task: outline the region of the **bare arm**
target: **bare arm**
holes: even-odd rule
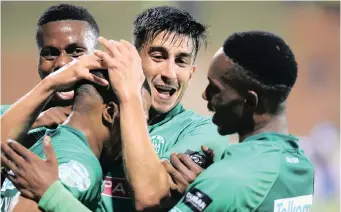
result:
[[[55,91],[71,88],[77,81],[84,79],[103,85],[108,85],[107,81],[94,75],[89,72],[89,68],[101,68],[101,65],[96,56],[92,55],[92,56],[87,55],[80,57],[80,59],[72,62],[55,72],[51,74],[43,80],[27,94],[15,103],[1,118],[1,139],[4,143],[7,139],[12,139],[20,142],[27,133],[38,116],[40,112]]]
[[[167,196],[169,192],[168,177],[167,173],[154,149],[149,137],[143,106],[141,94],[141,90],[144,79],[144,75],[142,69],[141,60],[135,47],[126,41],[117,42],[113,41],[109,41],[103,38],[99,40],[108,50],[110,54],[100,51],[96,51],[96,55],[103,59],[104,63],[108,66],[109,75],[111,86],[118,97],[120,102],[120,119],[122,140],[123,156],[128,181],[133,191],[136,210],[143,210],[159,206],[162,199]]]
[[[161,204],[161,200],[168,195],[168,175],[155,151],[149,138],[148,132],[141,99],[137,97],[133,97],[125,102],[121,102],[120,108],[121,116],[121,129],[123,153],[128,180],[133,188],[135,200],[136,210],[142,210],[151,207],[157,207]]]
[[[36,119],[40,112],[52,95],[53,91],[51,82],[47,80],[43,80],[35,87],[28,93],[16,102],[1,118],[1,132],[2,130],[1,139],[3,143],[8,139],[18,140],[18,141],[22,140],[27,133],[33,123]]]

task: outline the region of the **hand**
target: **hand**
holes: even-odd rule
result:
[[[72,111],[72,107],[70,106],[66,107],[53,107],[48,109],[48,110],[41,112],[37,119],[34,123],[31,129],[43,126],[48,127],[48,128],[55,127],[59,124],[62,124],[67,118]]]
[[[56,91],[61,91],[72,88],[75,84],[77,82],[81,80],[87,80],[100,85],[105,86],[109,85],[108,81],[89,72],[92,69],[104,69],[99,58],[94,55],[83,55],[54,72],[47,76],[43,81],[46,80],[52,82],[52,88]]]
[[[58,180],[58,163],[51,143],[51,139],[49,136],[45,136],[43,141],[44,147],[44,151],[46,155],[46,160],[42,160],[36,155],[15,141],[11,140],[6,143],[1,143],[1,150],[4,154],[1,154],[1,160],[4,167],[12,171],[15,175],[8,174],[7,177],[21,193],[21,195],[27,198],[38,202],[51,184]]]
[[[191,184],[204,169],[197,164],[187,155],[180,153],[181,154],[172,153],[170,160],[170,164],[167,160],[163,162],[164,167],[169,175],[169,183],[173,198],[174,197],[181,197],[184,193],[189,184]],[[213,150],[205,146],[201,146],[202,150],[207,157],[206,159],[209,164],[213,163],[213,159],[215,155]]]
[[[127,98],[128,98],[132,95],[136,95],[141,96],[141,89],[144,82],[145,78],[142,68],[142,64],[141,59],[135,47],[127,41],[122,40],[119,42],[111,40],[110,41],[100,36],[99,41],[108,51],[108,53],[98,50],[93,53],[103,60],[103,63],[107,66],[108,70],[109,77],[111,85],[115,93],[122,102]]]

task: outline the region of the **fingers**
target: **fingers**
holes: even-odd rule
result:
[[[118,42],[114,40],[108,40],[105,38],[100,36],[98,39],[98,40],[108,51],[110,56],[113,57],[119,57],[121,54],[120,50],[121,51],[120,47],[119,42]]]
[[[197,177],[182,163],[175,153],[174,152],[171,156],[171,163],[177,171],[179,171],[184,178],[188,183],[191,183]]]
[[[133,53],[138,54],[136,47],[129,42],[125,40],[120,40],[120,41],[129,51]]]
[[[188,155],[182,154],[178,154],[177,156],[182,163],[190,170],[194,172],[195,175],[197,176],[202,172],[202,168],[191,159]]]
[[[215,154],[214,150],[213,150],[209,148],[204,145],[201,146],[201,147],[203,151],[207,156],[211,157],[212,161],[214,159],[215,155]]]
[[[89,75],[87,79],[88,80],[97,84],[104,86],[108,86],[109,84],[109,82],[105,79],[101,77],[97,76],[93,74],[89,73]]]
[[[21,165],[24,161],[24,159],[28,160],[29,161],[36,159],[39,159],[39,157],[32,152],[30,150],[23,146],[19,143],[13,140],[10,140],[8,143],[9,146],[13,149],[15,153],[18,153],[12,156],[15,158],[8,158],[13,160],[17,165]]]
[[[103,67],[101,62],[101,58],[97,57],[99,56],[93,55],[85,55],[79,60],[84,61],[85,68],[89,69],[87,70],[98,69],[102,69]]]
[[[97,57],[99,57],[102,61],[108,68],[112,68],[115,67],[114,62],[112,62],[116,60],[115,59],[111,57],[110,56],[109,54],[103,51],[99,50],[95,50],[94,53]]]
[[[68,117],[63,111],[62,107],[55,107],[57,108],[52,108],[48,109],[51,110],[46,112],[51,114],[51,119],[52,119],[54,123],[59,124],[63,123],[67,118]]]
[[[170,177],[171,175],[172,180],[175,181],[176,184],[180,184],[179,183],[184,185],[187,186],[188,184],[181,174],[167,161],[164,161],[163,164],[166,170],[169,175]]]
[[[15,164],[13,162],[6,158],[7,157],[2,154],[1,156],[1,160],[2,166],[6,167],[5,168],[5,172],[4,172],[8,177],[8,174],[6,170],[11,170],[15,173],[17,172],[17,168]]]
[[[43,140],[44,150],[44,152],[46,156],[46,161],[52,164],[57,164],[57,160],[53,147],[51,143],[51,139],[50,136],[45,136]]]
[[[58,107],[63,113],[64,115],[68,116],[72,111],[72,106],[68,106],[66,107]]]
[[[21,148],[19,146],[19,148],[15,145],[14,141],[8,139],[7,144],[3,143],[1,143],[1,151],[5,154],[7,159],[14,162],[17,166],[23,165],[24,161],[25,162],[23,158],[20,156],[22,156],[27,159],[28,155],[25,151],[24,153],[20,152]],[[27,150],[24,146],[23,148],[24,148]],[[19,153],[16,153],[17,152]]]

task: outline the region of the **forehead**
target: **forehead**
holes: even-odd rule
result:
[[[56,46],[56,47],[66,45],[71,43],[75,43],[84,44],[87,36],[89,34],[90,28],[87,22],[83,21],[71,20],[63,20],[65,21],[60,21],[50,22],[46,24],[42,25],[42,37],[43,45]]]
[[[193,48],[194,48],[193,41],[191,38],[185,35],[177,34],[178,33],[164,31],[164,32],[159,33],[151,42],[147,43],[146,47],[156,46],[160,47],[161,46],[165,48],[170,54],[175,53],[173,54],[183,53],[192,54],[194,53]]]
[[[230,72],[232,72],[231,71],[233,67],[233,63],[224,53],[222,48],[220,48],[215,54],[213,57],[212,61],[211,61],[208,73],[208,78],[211,80],[219,80],[219,81]]]

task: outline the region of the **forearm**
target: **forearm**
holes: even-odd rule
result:
[[[42,198],[40,199],[39,204],[39,208],[43,209],[43,211],[50,212],[48,211],[59,212],[66,212],[73,211],[86,212],[90,212],[90,210],[79,201],[64,187],[60,181],[57,181],[51,185],[44,194]]]
[[[168,193],[168,181],[167,174],[158,157],[150,140],[145,117],[141,98],[136,95],[128,100],[120,103],[120,117],[123,153],[124,160],[128,181],[133,190],[136,208],[139,210],[159,205],[162,198],[164,198]]]
[[[47,80],[43,80],[35,87],[28,93],[11,106],[12,107],[1,116],[1,139],[4,143],[9,138],[20,142],[27,133],[36,119],[40,112],[53,94],[52,84]]]

